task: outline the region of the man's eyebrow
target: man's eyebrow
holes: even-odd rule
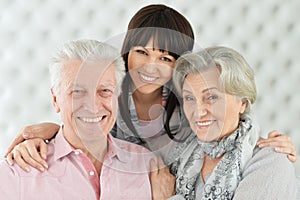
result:
[[[105,87],[109,86],[112,87],[116,87],[116,85],[112,83],[103,83],[98,85],[101,87]]]

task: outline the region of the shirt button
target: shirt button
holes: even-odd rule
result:
[[[90,176],[94,176],[95,172],[94,171],[90,171],[89,174]]]

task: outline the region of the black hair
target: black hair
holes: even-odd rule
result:
[[[156,46],[162,51],[168,51],[168,53],[176,59],[185,52],[192,51],[194,44],[194,34],[191,26],[187,19],[173,8],[160,4],[155,4],[153,5],[149,5],[140,9],[132,18],[128,26],[128,30],[125,37],[122,48],[121,53],[125,62],[125,70],[128,72],[128,57],[130,49],[135,46],[146,46],[150,39],[152,38]],[[141,144],[146,143],[139,136],[133,125],[128,105],[130,86],[132,82],[130,75],[127,73],[122,83],[122,92],[119,98],[119,105],[120,113],[127,126],[131,131],[139,140]],[[167,99],[165,108],[166,112],[166,116],[164,124],[164,128],[171,139],[174,139],[174,133],[171,133],[169,123],[175,108],[179,105],[176,93],[172,86],[172,78],[166,85],[170,88],[170,93]]]

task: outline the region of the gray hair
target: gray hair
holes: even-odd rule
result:
[[[185,79],[188,74],[199,74],[207,70],[211,67],[217,67],[221,73],[219,80],[221,86],[226,93],[237,96],[247,101],[247,106],[245,112],[245,114],[250,112],[250,104],[253,104],[255,102],[257,93],[256,88],[254,77],[254,72],[241,54],[234,50],[226,47],[217,47],[210,47],[196,53],[188,53],[183,55],[176,61],[175,65],[175,69],[173,75],[173,81],[176,89],[180,96],[182,93],[182,87]]]
[[[84,61],[87,59],[103,59],[110,60],[115,67],[116,71],[116,76],[118,84],[120,85],[125,74],[125,68],[123,59],[118,51],[113,47],[105,43],[100,42],[96,40],[80,39],[82,40],[76,40],[65,43],[52,57],[51,61],[52,61],[49,67],[50,76],[51,82],[51,86],[56,94],[59,92],[59,87],[61,83],[61,79],[62,74],[61,74],[64,61],[72,59],[78,59]]]

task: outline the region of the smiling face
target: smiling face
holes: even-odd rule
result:
[[[168,51],[162,51],[157,48],[153,45],[153,41],[151,38],[145,47],[141,46],[136,46],[131,48],[129,52],[128,59],[128,66],[129,72],[135,86],[138,91],[144,94],[149,94],[160,88],[166,83],[170,80],[172,74],[172,70],[174,67],[175,59],[173,56],[169,55]]]
[[[62,120],[64,125],[63,130],[64,135],[70,144],[78,148],[83,148],[88,146],[91,142],[100,140],[102,141],[106,141],[107,134],[109,133],[115,123],[117,107],[117,102],[116,79],[114,66],[109,64],[107,61],[91,61],[83,62],[80,60],[73,59],[64,61],[61,76],[60,92],[57,94],[53,94],[53,100],[57,112],[60,112]]]
[[[237,129],[241,112],[242,113],[245,111],[246,105],[240,98],[223,92],[225,90],[219,86],[219,81],[220,73],[218,69],[214,67],[207,70],[199,74],[190,74],[186,76],[183,86],[182,94],[184,105],[184,111],[191,128],[201,141],[215,141],[219,140],[223,137],[232,133]]]

